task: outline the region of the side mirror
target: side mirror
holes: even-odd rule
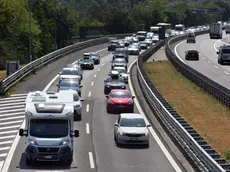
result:
[[[23,137],[24,136],[28,136],[28,131],[27,130],[19,129],[19,136]]]
[[[111,53],[114,54],[114,52]]]
[[[74,137],[79,137],[79,130],[74,130]]]
[[[136,96],[132,96],[132,99],[136,98],[134,97]]]
[[[58,84],[55,86],[60,87],[60,85]]]
[[[118,127],[120,125],[116,122],[114,125],[114,126]]]
[[[130,74],[130,72],[127,72],[127,74]]]
[[[61,75],[61,72],[57,73],[60,75]]]
[[[85,101],[83,100],[85,99],[80,99],[81,102]]]
[[[81,85],[78,87],[82,88],[84,86]]]
[[[217,54],[219,54],[218,50],[216,53]]]
[[[106,82],[106,80],[103,81]]]
[[[109,96],[107,95],[104,97],[109,98]]]
[[[149,125],[148,123],[147,127],[151,127],[150,123]]]

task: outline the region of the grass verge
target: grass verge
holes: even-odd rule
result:
[[[230,131],[230,109],[226,107],[220,103],[215,99],[208,94],[203,91],[197,86],[178,72],[172,65],[169,61],[157,61],[155,62],[145,63],[144,66],[148,75],[156,87],[159,91],[165,98],[177,111],[183,118],[191,124],[212,147],[222,154],[225,158],[230,160],[230,134],[227,132]]]

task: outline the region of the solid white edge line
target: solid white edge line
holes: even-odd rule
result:
[[[89,98],[91,95],[91,91],[89,91],[88,96]]]
[[[0,165],[0,172],[8,172],[9,167],[13,157],[13,155],[15,151],[17,146],[20,139],[20,136],[17,134],[19,133],[17,133],[12,145],[11,146],[10,150],[9,151],[2,167]],[[46,92],[53,83],[55,82],[55,78],[54,80],[55,77],[57,79],[59,75],[56,75],[50,82],[43,90],[43,92]],[[25,126],[25,120],[24,120],[20,128],[24,128]],[[98,53],[106,50],[107,50],[107,48],[103,49],[100,50],[96,52]],[[49,84],[49,87],[48,86]]]
[[[86,112],[89,112],[89,104],[87,104],[86,107]]]
[[[164,154],[172,166],[175,170],[177,172],[182,172],[182,171],[173,158],[167,149],[162,142],[159,137],[156,133],[152,127],[149,127],[149,130],[153,137]],[[147,120],[147,118],[142,109],[137,99],[134,99],[134,102],[140,114],[144,116]],[[131,79],[129,74],[128,78],[129,82],[129,86],[132,96],[133,94],[136,98],[137,97],[133,88],[132,84],[131,83]],[[136,60],[129,66],[128,71],[130,74],[130,71],[132,67],[137,60]]]
[[[185,64],[186,64],[184,60],[178,55],[177,50],[178,46],[185,42],[186,41],[183,41],[179,43],[174,47],[174,51],[179,60],[183,62]]]
[[[89,125],[90,124],[86,123],[86,133],[89,134],[90,134]]]
[[[92,152],[88,152],[89,158],[90,167],[93,169],[95,168],[93,156]]]

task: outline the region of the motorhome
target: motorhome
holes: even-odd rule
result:
[[[20,137],[25,136],[25,141],[26,147],[25,151],[26,157],[26,163],[32,165],[36,161],[58,161],[62,162],[67,165],[70,165],[73,159],[74,137],[79,137],[79,131],[74,129],[74,111],[73,92],[62,92],[58,93],[52,92],[49,93],[37,91],[28,93],[25,103],[25,126],[19,130]]]
[[[184,34],[185,30],[185,25],[181,24],[179,24],[175,25],[176,36],[177,35],[179,35]]]

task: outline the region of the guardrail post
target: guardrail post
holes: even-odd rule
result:
[[[5,94],[3,86],[3,80],[0,80],[0,95],[4,95]]]

